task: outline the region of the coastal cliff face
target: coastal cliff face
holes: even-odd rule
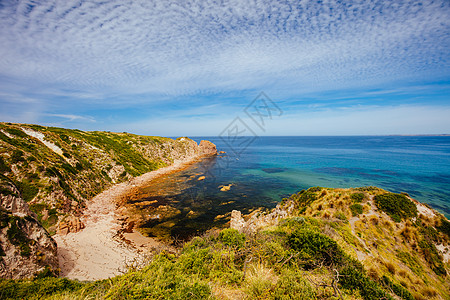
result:
[[[56,252],[56,245],[46,232],[64,234],[81,230],[84,226],[80,218],[86,207],[87,202],[102,191],[116,183],[124,182],[143,174],[177,162],[216,154],[215,145],[207,141],[203,141],[199,144],[189,138],[183,137],[175,140],[161,137],[141,136],[127,133],[93,132],[24,124],[0,123],[0,171],[3,181],[11,183],[12,187],[5,187],[0,190],[2,202],[2,216],[6,222],[2,228],[5,234],[11,227],[5,225],[14,218],[16,227],[23,232],[24,240],[29,241],[31,253],[41,253],[39,265],[58,266],[50,253]],[[4,250],[3,263],[1,273],[8,277],[23,277],[33,273],[40,267],[20,267],[23,261],[20,257],[15,262],[13,253],[17,252],[17,247],[10,243]]]
[[[56,243],[44,228],[40,224],[36,219],[36,215],[30,211],[28,205],[22,198],[19,192],[13,183],[2,177],[0,180],[0,187],[2,191],[0,195],[0,278],[17,278],[30,277],[48,268],[56,273],[58,267],[57,248]]]
[[[128,133],[92,132],[34,125],[4,123],[0,123],[0,172],[16,184],[23,198],[45,228],[52,234],[56,232],[61,221],[64,231],[75,231],[82,226],[78,219],[85,207],[87,201],[113,184],[125,181],[161,167],[170,165],[174,162],[216,153],[215,145],[207,141],[202,141],[199,145],[194,141],[185,137],[174,140],[169,138],[133,135]]]

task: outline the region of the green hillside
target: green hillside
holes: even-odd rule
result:
[[[0,298],[5,299],[189,299],[450,299],[449,265],[438,248],[448,255],[450,222],[440,214],[402,194],[395,194],[373,187],[349,189],[332,189],[316,187],[299,192],[282,201],[279,209],[294,207],[293,211],[275,225],[263,226],[255,233],[239,233],[236,229],[213,230],[188,242],[175,253],[155,252],[145,264],[130,266],[128,273],[108,280],[84,283],[65,279],[40,276],[33,280],[12,281],[6,280],[0,282]]]
[[[67,215],[81,215],[87,201],[111,185],[145,173],[170,164],[176,159],[184,158],[194,155],[196,150],[193,145],[193,141],[186,138],[174,140],[168,138],[136,135],[127,133],[91,132],[35,125],[0,123],[0,180],[4,183],[12,181],[18,188],[22,197],[30,204],[30,209],[36,213],[40,222],[52,234],[56,232],[55,224]],[[2,193],[7,191],[2,189]]]

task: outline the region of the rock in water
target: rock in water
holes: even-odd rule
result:
[[[23,199],[15,185],[5,177],[1,177],[0,182],[0,277],[17,279],[30,277],[48,267],[56,272],[58,267],[57,244],[53,239],[37,220],[35,214],[30,211],[28,205]]]
[[[199,145],[200,156],[201,155],[213,155],[217,154],[217,152],[216,145],[211,142],[206,140],[202,140]]]

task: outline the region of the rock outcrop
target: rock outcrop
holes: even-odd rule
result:
[[[84,229],[84,225],[81,221],[79,217],[74,216],[70,216],[67,220],[60,222],[58,228],[58,234],[62,234],[64,235],[69,233],[70,232],[74,233]]]
[[[210,155],[214,155],[218,153],[217,152],[216,145],[211,142],[206,140],[202,140],[199,145],[199,149],[200,155],[206,156]]]
[[[16,186],[5,178],[1,176],[0,181],[0,186],[2,193],[0,193],[0,278],[14,278],[14,279],[31,277],[35,274],[43,270],[47,267],[56,272],[58,267],[57,248],[56,242],[53,239],[37,220],[35,215],[29,209],[28,205],[21,196]]]
[[[291,215],[294,209],[294,203],[289,201],[289,203],[279,204],[268,214],[262,214],[258,212],[253,213],[247,221],[243,218],[241,212],[234,209],[231,214],[230,227],[237,230],[242,233],[252,234],[256,233],[258,229],[269,226],[277,225],[280,220],[287,217]]]

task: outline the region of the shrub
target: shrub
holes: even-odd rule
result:
[[[406,252],[399,251],[396,256],[414,272],[415,274],[421,276],[419,275],[423,274],[423,270],[422,266],[420,262],[416,257],[411,255],[410,253]]]
[[[76,175],[78,173],[76,169],[71,165],[68,163],[63,163],[62,165],[61,163],[61,168],[68,172],[69,173]]]
[[[381,281],[387,288],[392,290],[396,295],[403,299],[408,300],[415,300],[411,293],[406,289],[402,286],[398,284],[393,283],[388,277],[384,276],[382,276]]]
[[[341,212],[336,212],[335,214],[334,212],[334,217],[341,220],[345,222],[348,222],[348,220],[345,214]]]
[[[318,197],[317,192],[318,192],[323,188],[317,187],[313,187],[307,190],[303,190],[296,194],[291,195],[290,199],[294,200],[297,206],[300,207],[306,207],[308,206],[315,201]]]
[[[442,258],[439,253],[434,244],[425,240],[421,240],[418,244],[422,251],[423,255],[425,259],[428,263],[433,271],[438,275],[446,275],[446,270],[442,261]]]
[[[307,229],[296,229],[288,238],[288,242],[291,248],[300,252],[303,258],[310,260],[309,266],[322,261],[327,265],[333,265],[341,263],[344,258],[344,254],[342,250],[334,240],[323,234]]]
[[[37,195],[39,191],[39,189],[37,186],[30,183],[26,180],[25,180],[21,182],[16,182],[16,185],[21,194],[22,198],[27,202],[31,201]]]
[[[403,219],[411,218],[417,216],[417,208],[415,204],[405,196],[400,194],[390,193],[378,195],[374,196],[375,203],[379,209],[383,211],[389,215],[395,222],[399,222]]]
[[[0,299],[40,299],[48,295],[60,292],[74,291],[82,287],[82,283],[64,278],[58,278],[46,277],[33,280],[0,280]]]
[[[201,280],[196,274],[192,275],[185,274],[176,262],[175,257],[169,254],[163,253],[156,256],[149,265],[140,271],[132,271],[123,276],[114,278],[111,287],[103,298],[110,299],[206,299],[211,296],[210,286]]]
[[[364,193],[354,193],[350,195],[351,199],[356,203],[359,203],[363,201],[365,197]]]
[[[450,237],[450,222],[444,218],[441,218],[440,222],[441,221],[439,226],[436,226],[436,229],[445,234],[449,237]]]
[[[356,268],[353,266],[347,266],[341,270],[340,275],[341,275],[339,283],[342,287],[351,290],[358,290],[360,293],[363,299],[368,300],[388,299],[392,299],[377,283],[368,277],[366,275],[363,269]]]
[[[356,216],[362,213],[363,212],[363,208],[362,205],[358,204],[352,204],[350,207],[351,213],[352,211],[352,216]]]
[[[284,269],[271,295],[271,298],[276,299],[300,299],[298,300],[315,299],[316,297],[316,291],[311,285],[301,274],[298,270]]]
[[[62,140],[67,143],[69,144],[70,142],[70,140],[68,136],[64,134],[60,134],[59,136],[61,139]]]
[[[5,130],[9,133],[18,137],[24,138],[28,138],[28,135],[21,130],[15,128],[9,127],[5,128]]]
[[[245,240],[245,234],[240,233],[235,229],[228,228],[230,229],[225,229],[220,232],[219,236],[219,240],[224,244],[228,246],[240,248],[244,246]]]
[[[24,153],[22,151],[18,150],[13,150],[12,154],[11,155],[11,163],[15,164],[21,162],[25,161],[24,156],[23,158]]]
[[[27,257],[30,255],[31,251],[29,244],[33,241],[28,239],[23,232],[24,223],[23,219],[19,217],[11,216],[9,220],[9,227],[7,231],[7,236],[9,241],[14,245],[18,246],[21,252],[20,255]]]
[[[11,172],[11,169],[10,168],[6,163],[3,158],[3,157],[0,156],[0,173],[4,174],[5,173]]]

